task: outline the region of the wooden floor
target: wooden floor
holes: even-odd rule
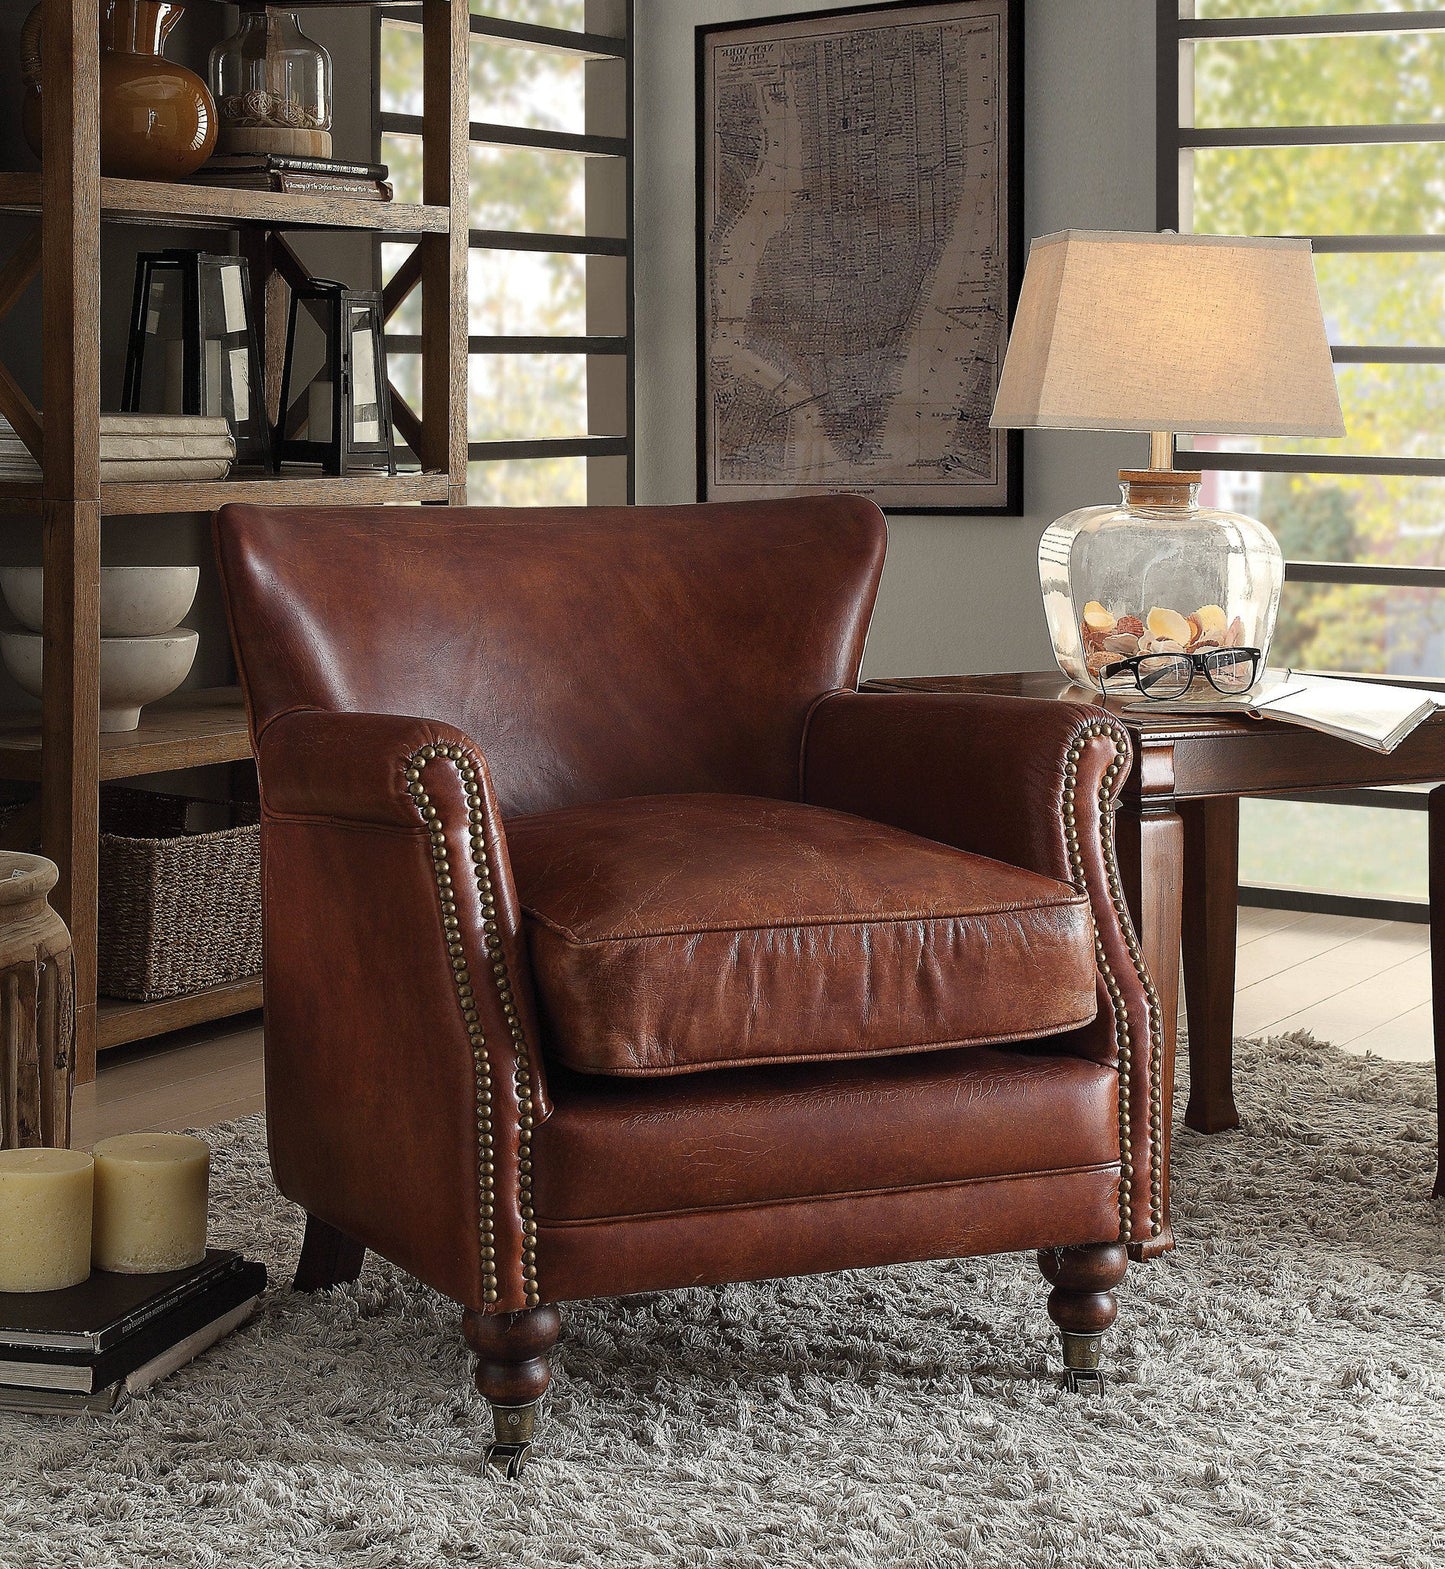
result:
[[[1430,1060],[1432,1052],[1428,934],[1427,926],[1244,908],[1240,913],[1236,1016],[1236,1034],[1276,1034],[1303,1028],[1348,1050],[1399,1060]],[[264,1110],[260,1026],[254,1019],[204,1027],[144,1046],[105,1053],[97,1082],[76,1092],[74,1143],[83,1148],[114,1132],[202,1127]]]
[[[134,1047],[113,1049],[102,1054],[96,1082],[76,1090],[73,1114],[73,1145],[87,1149],[97,1140],[118,1132],[196,1129],[263,1111],[262,1035],[257,1014],[245,1019],[199,1027]]]
[[[1348,1050],[1395,1060],[1429,1061],[1433,1053],[1428,925],[1259,909],[1241,909],[1237,962],[1235,1035],[1283,1034],[1302,1029]]]

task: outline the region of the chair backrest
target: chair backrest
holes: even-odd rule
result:
[[[276,716],[297,709],[405,714],[454,724],[482,746],[507,816],[632,794],[711,791],[796,797],[801,734],[809,706],[825,690],[855,685],[884,555],[887,529],[878,508],[858,497],[834,497],[740,504],[621,508],[516,509],[223,507],[216,520],[217,545],[238,663],[256,737]]]

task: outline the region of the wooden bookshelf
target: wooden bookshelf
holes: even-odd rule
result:
[[[33,215],[12,255],[0,258],[0,315],[11,309],[39,270],[42,279],[43,453],[40,414],[5,367],[0,364],[0,410],[43,461],[42,480],[0,483],[0,515],[39,515],[45,574],[45,689],[40,715],[0,725],[0,778],[39,783],[42,847],[61,869],[53,901],[71,928],[76,960],[78,1078],[93,1077],[96,1050],[255,1008],[262,1001],[259,977],[151,1005],[96,998],[99,784],[185,768],[233,764],[250,755],[243,710],[235,689],[187,692],[144,710],[139,730],[118,736],[99,734],[101,517],[208,512],[227,502],[315,505],[403,502],[461,503],[466,486],[468,8],[459,1],[423,0],[417,10],[423,34],[422,202],[384,203],[333,195],[247,191],[190,181],[174,184],[102,177],[99,144],[99,37],[94,0],[43,0],[42,105],[45,158],[41,172],[0,172],[0,213]],[[273,307],[288,252],[280,238],[290,230],[349,230],[416,244],[387,291],[388,315],[419,285],[422,289],[422,421],[410,415],[405,433],[423,471],[327,479],[313,470],[272,477],[240,475],[219,483],[101,483],[99,457],[102,226],[109,223],[235,232],[249,258],[258,317]],[[283,335],[263,331],[266,385],[274,400]]]
[[[449,501],[452,488],[451,476],[443,472],[402,472],[392,477],[383,473],[325,477],[287,472],[277,476],[240,477],[216,482],[147,483],[133,482],[102,483],[100,504],[102,515],[189,513],[213,510],[230,502],[244,502],[259,505],[350,505]]]

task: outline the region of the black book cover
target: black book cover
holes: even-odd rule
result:
[[[245,1263],[233,1250],[209,1250],[202,1263],[180,1270],[143,1276],[95,1271],[86,1282],[60,1291],[27,1293],[0,1293],[0,1358],[11,1356],[18,1348],[22,1359],[33,1350],[98,1354],[147,1321]]]
[[[302,173],[367,180],[385,180],[389,173],[387,164],[353,162],[327,158],[277,154],[215,156],[192,178],[204,182],[206,176],[281,172]]]
[[[121,1379],[208,1324],[264,1291],[267,1277],[263,1264],[243,1262],[240,1267],[225,1272],[199,1291],[188,1294],[164,1312],[150,1318],[107,1349],[95,1354],[0,1347],[0,1384],[94,1392]]]

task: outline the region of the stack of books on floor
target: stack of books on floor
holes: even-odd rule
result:
[[[391,201],[394,187],[388,182],[389,168],[384,164],[357,163],[321,157],[276,154],[234,153],[214,155],[192,179],[197,183],[243,189],[276,191],[313,195],[337,195],[376,201]]]
[[[58,1292],[0,1293],[0,1410],[35,1412],[111,1412],[129,1395],[142,1391],[193,1359],[249,1317],[266,1286],[266,1268],[228,1250],[210,1250],[199,1265],[162,1274],[132,1275],[94,1271],[84,1283]]]
[[[235,439],[224,416],[102,413],[100,417],[100,479],[105,482],[159,482],[220,480],[230,472],[235,456]],[[10,423],[0,415],[0,482],[39,482],[41,469]]]

